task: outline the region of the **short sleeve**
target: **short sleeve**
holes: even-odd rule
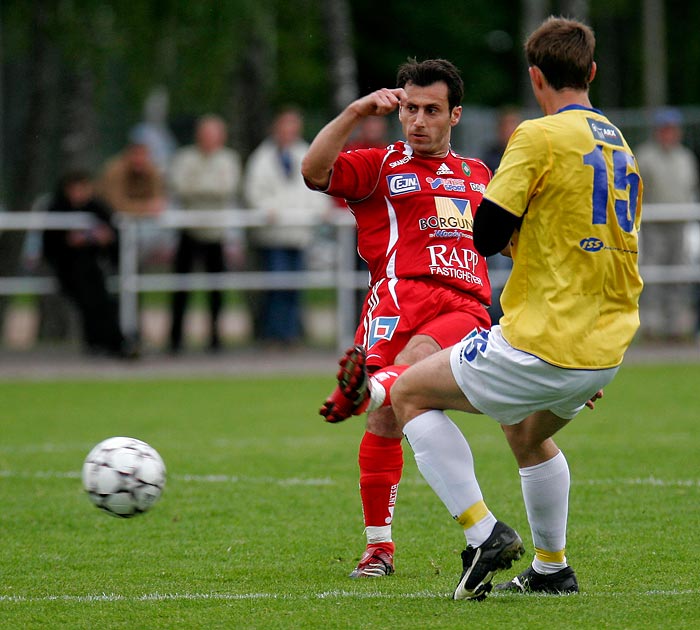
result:
[[[486,190],[484,197],[517,217],[521,217],[527,209],[530,199],[540,191],[551,169],[551,153],[544,132],[529,120],[519,126],[513,134],[503,156],[498,169]]]
[[[335,197],[339,197],[351,201],[359,201],[369,196],[376,188],[382,164],[386,151],[382,149],[360,149],[339,154],[334,164],[328,188],[324,192]]]

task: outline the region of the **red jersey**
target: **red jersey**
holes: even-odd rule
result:
[[[411,147],[402,141],[382,149],[370,148],[340,153],[334,165],[327,194],[345,199],[356,220],[358,231],[358,253],[369,264],[370,284],[374,285],[383,279],[429,279],[470,295],[486,306],[491,304],[491,293],[486,261],[475,249],[473,243],[473,217],[491,176],[489,168],[479,160],[460,156],[450,150],[445,158],[428,158],[414,155]]]

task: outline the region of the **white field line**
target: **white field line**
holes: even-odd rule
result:
[[[333,486],[336,482],[327,477],[321,478],[312,478],[294,477],[282,478],[266,476],[257,477],[229,475],[205,475],[183,474],[169,474],[167,478],[188,483],[257,484],[288,486]],[[78,471],[24,471],[0,470],[0,478],[45,479],[80,479],[82,474]]]
[[[37,596],[25,595],[0,595],[0,603],[33,603],[52,602],[87,603],[189,601],[234,601],[264,599],[286,601],[336,600],[349,599],[414,599],[450,599],[452,593],[440,593],[428,591],[421,591],[410,593],[400,593],[356,592],[344,590],[334,590],[311,594],[244,593],[148,593],[140,595],[122,595],[114,593],[79,595],[69,595],[65,594]],[[618,592],[614,591],[591,593],[580,593],[575,597],[592,598],[611,598],[637,596],[666,597],[678,597],[700,594],[700,589],[685,589],[683,590],[656,590],[633,592]],[[490,597],[511,597],[513,596],[495,594]]]
[[[338,482],[330,477],[313,478],[293,477],[252,476],[215,474],[204,475],[198,474],[175,474],[168,474],[169,479],[187,483],[246,484],[267,484],[285,486],[333,486]],[[689,488],[700,487],[700,479],[662,479],[652,476],[641,478],[627,478],[577,479],[572,480],[572,485],[607,486],[642,486],[666,488],[675,487]],[[79,479],[81,475],[79,471],[20,471],[0,469],[0,478],[45,479]],[[410,484],[427,485],[421,477],[406,477],[401,482]]]

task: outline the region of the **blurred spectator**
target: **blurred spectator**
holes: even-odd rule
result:
[[[520,110],[512,106],[501,109],[498,116],[497,123],[496,137],[494,141],[486,150],[482,158],[492,172],[496,171],[500,163],[501,158],[512,134],[515,130],[522,120]]]
[[[368,116],[361,121],[355,133],[351,138],[344,150],[352,150],[364,148],[384,148],[389,144],[388,137],[388,123],[386,117],[382,116]]]
[[[162,86],[156,86],[150,92],[144,104],[143,115],[143,121],[134,128],[133,133],[141,137],[149,149],[152,160],[162,174],[166,171],[177,146],[177,142],[167,124],[169,101],[167,89]]]
[[[697,200],[698,184],[698,163],[695,154],[682,144],[682,116],[680,111],[674,108],[662,108],[655,111],[653,117],[653,137],[638,148],[636,154],[644,185],[644,200],[645,204],[660,203],[689,203]],[[691,332],[693,317],[691,313],[692,291],[687,284],[647,284],[642,294],[640,304],[642,333],[653,339],[677,340],[688,337]],[[647,223],[642,232],[641,253],[645,264],[656,265],[681,265],[690,261],[685,243],[686,225],[680,222],[656,223]]]
[[[43,252],[46,259],[55,272],[62,291],[75,305],[79,310],[86,349],[90,354],[105,354],[130,358],[136,356],[136,347],[124,338],[119,327],[117,303],[107,291],[104,266],[115,259],[116,232],[111,225],[112,210],[95,196],[93,183],[89,174],[82,171],[72,171],[62,177],[48,205],[48,212],[91,212],[97,219],[96,225],[90,230],[55,230],[43,232]]]
[[[522,120],[520,112],[516,107],[506,107],[500,111],[497,123],[497,133],[495,142],[488,147],[482,159],[495,174],[510,137]],[[492,325],[497,324],[503,314],[500,302],[500,298],[505,282],[505,278],[499,280],[498,276],[509,273],[512,266],[512,259],[500,254],[488,257],[488,266],[491,279],[492,293],[492,303],[489,310]]]
[[[278,113],[273,122],[270,135],[254,150],[247,163],[244,180],[245,198],[251,208],[266,211],[269,225],[252,230],[251,237],[265,271],[301,271],[304,267],[304,252],[315,237],[314,226],[289,225],[297,219],[320,218],[330,209],[330,200],[306,187],[300,171],[301,162],[309,146],[302,138],[303,116],[296,108],[287,108]],[[303,333],[300,292],[295,290],[269,290],[261,296],[258,334],[266,341],[288,344],[301,340]]]
[[[173,159],[171,171],[171,183],[173,191],[182,208],[186,210],[218,210],[232,207],[241,177],[240,157],[236,152],[225,146],[227,135],[226,123],[219,116],[207,115],[198,120],[196,131],[196,144],[179,150]],[[182,231],[175,257],[174,272],[180,274],[192,272],[196,259],[201,259],[207,273],[217,273],[225,271],[224,254],[225,228],[189,228]],[[188,296],[188,292],[178,291],[173,294],[170,350],[177,353],[182,347],[183,322]],[[214,351],[220,349],[220,334],[218,328],[219,315],[222,307],[222,291],[210,291],[209,299],[211,330],[209,348]]]
[[[137,126],[130,132],[128,145],[123,152],[109,160],[106,164],[99,182],[99,191],[104,200],[117,212],[139,217],[154,216],[162,212],[165,207],[164,185],[160,172],[151,157],[146,136],[143,129]]]
[[[141,219],[158,216],[166,207],[165,187],[163,177],[151,157],[144,131],[137,126],[130,132],[127,145],[122,152],[108,160],[104,167],[98,183],[98,192],[101,198],[114,210],[116,214]],[[154,226],[143,223],[138,225],[138,237],[140,261],[150,260],[161,256],[163,231]],[[139,330],[125,332],[139,336]]]

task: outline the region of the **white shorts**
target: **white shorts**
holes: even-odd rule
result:
[[[453,347],[450,358],[452,372],[459,387],[475,408],[505,425],[517,424],[533,412],[547,410],[564,419],[569,420],[576,416],[595,393],[607,385],[614,377],[620,367],[597,370],[567,369],[558,367],[544,361],[535,356],[513,348],[503,337],[500,326],[496,325],[489,331],[477,331]]]

